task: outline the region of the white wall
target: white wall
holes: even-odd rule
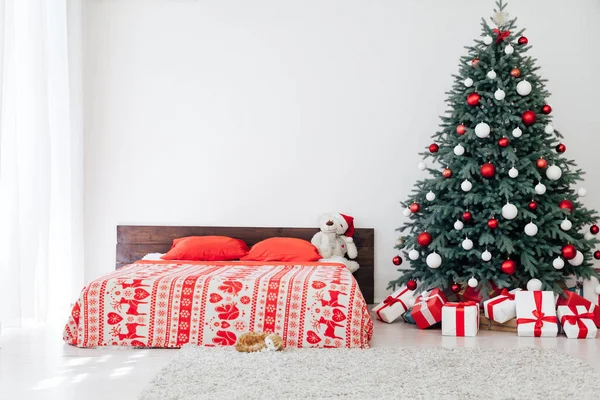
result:
[[[117,224],[184,224],[250,226],[315,226],[321,212],[332,210],[355,215],[358,226],[376,228],[376,299],[383,299],[387,282],[398,275],[392,263],[394,241],[403,219],[398,201],[404,199],[421,172],[417,170],[418,152],[428,145],[445,108],[444,93],[450,86],[464,47],[480,34],[480,17],[492,15],[493,1],[312,0],[308,1],[256,0],[252,1],[162,0],[89,0],[86,8],[85,111],[85,216],[86,276],[88,280],[113,269]],[[567,135],[568,155],[587,171],[588,204],[600,207],[600,189],[597,154],[600,143],[598,124],[600,4],[597,0],[563,1],[513,0],[508,9],[525,28],[551,92],[556,127]]]

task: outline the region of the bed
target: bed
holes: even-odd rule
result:
[[[82,291],[69,316],[63,335],[66,343],[79,347],[122,346],[176,348],[188,343],[206,346],[234,346],[238,336],[247,331],[265,331],[278,333],[283,339],[286,347],[326,347],[368,348],[373,326],[366,303],[373,303],[374,233],[373,229],[356,229],[354,237],[359,253],[357,260],[361,267],[353,276],[342,264],[314,262],[255,262],[247,261],[205,262],[140,260],[148,253],[163,253],[169,250],[173,239],[186,236],[220,235],[242,239],[250,246],[269,237],[292,237],[309,240],[318,229],[304,228],[263,228],[144,226],[117,226],[116,270],[89,283]]]

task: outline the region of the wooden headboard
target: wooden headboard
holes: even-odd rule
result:
[[[319,228],[287,228],[265,227],[205,227],[183,226],[145,226],[121,225],[117,228],[116,265],[117,269],[140,259],[148,253],[166,253],[171,247],[173,239],[186,236],[195,236],[214,235],[235,237],[243,240],[250,246],[262,240],[272,237],[293,237],[310,241],[313,235],[317,232]],[[374,229],[357,228],[354,234],[354,240],[358,249],[358,256],[356,260],[361,267],[354,275],[368,304],[372,304],[374,300]]]

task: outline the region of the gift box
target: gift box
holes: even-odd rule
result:
[[[579,296],[583,296],[583,283],[580,279],[579,281],[575,276],[570,276],[564,279],[564,285],[563,289],[573,292],[579,295]]]
[[[480,311],[478,302],[471,301],[469,302],[447,302],[442,308],[442,336],[476,336],[479,329],[479,317]]]
[[[412,300],[415,294],[413,290],[409,290],[406,286],[402,286],[402,287],[390,295],[384,301],[373,308],[374,313],[375,312],[378,319],[385,322],[390,323],[400,317],[408,310],[411,298]]]
[[[507,289],[503,289],[500,295],[488,300],[483,303],[484,314],[489,319],[499,323],[503,323],[515,318],[516,314],[515,293],[522,290],[520,289],[515,289],[509,292]]]
[[[444,294],[441,290],[436,288],[429,292],[425,292],[417,298],[411,311],[411,315],[417,326],[421,329],[425,329],[441,321],[442,319],[442,307],[447,301],[447,300]]]
[[[567,290],[563,292],[563,294],[558,297],[556,304],[557,307],[562,306],[575,306],[580,305],[585,307],[591,311],[594,315],[593,319],[596,327],[600,327],[600,308],[587,299],[578,295],[575,293]]]
[[[412,309],[410,309],[402,315],[402,320],[403,318],[404,322],[411,324],[416,324],[413,318],[412,317]]]
[[[516,318],[515,318],[503,323],[499,323],[489,319],[484,315],[480,315],[480,321],[479,330],[486,330],[506,332],[517,333],[517,327]]]
[[[595,338],[597,333],[597,328],[593,320],[594,315],[590,308],[582,305],[578,305],[574,306],[558,306],[557,311],[558,318],[562,326],[564,332],[568,338]]]
[[[480,304],[484,297],[480,292],[480,291],[475,288],[468,286],[459,291],[457,296],[460,302],[474,301]],[[491,288],[487,293],[486,299],[495,297],[501,294],[502,290],[497,287],[494,282],[490,282]]]
[[[515,294],[517,322],[517,331],[519,336],[552,337],[557,336],[558,330],[554,296],[553,291],[520,291]]]

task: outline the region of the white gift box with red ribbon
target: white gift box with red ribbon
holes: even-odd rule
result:
[[[499,323],[504,323],[516,317],[516,312],[515,293],[522,290],[520,289],[516,289],[509,291],[507,289],[503,289],[500,295],[488,300],[483,303],[484,315],[489,319]]]
[[[564,332],[568,338],[595,338],[597,334],[597,329],[594,320],[594,314],[592,311],[594,306],[588,307],[581,305],[573,305],[569,306],[558,306],[557,311],[558,318],[562,326]]]
[[[552,337],[556,337],[558,332],[558,321],[556,317],[555,302],[555,297],[553,291],[520,291],[515,294],[517,323],[517,331],[519,336]]]
[[[472,301],[455,303],[451,302],[445,303],[442,309],[442,336],[463,336],[472,337],[477,336],[479,328],[479,316],[480,312],[479,303]]]
[[[409,308],[415,295],[414,291],[410,290],[405,286],[402,287],[390,295],[384,301],[372,309],[375,312],[378,319],[385,322],[390,323],[402,316]]]

